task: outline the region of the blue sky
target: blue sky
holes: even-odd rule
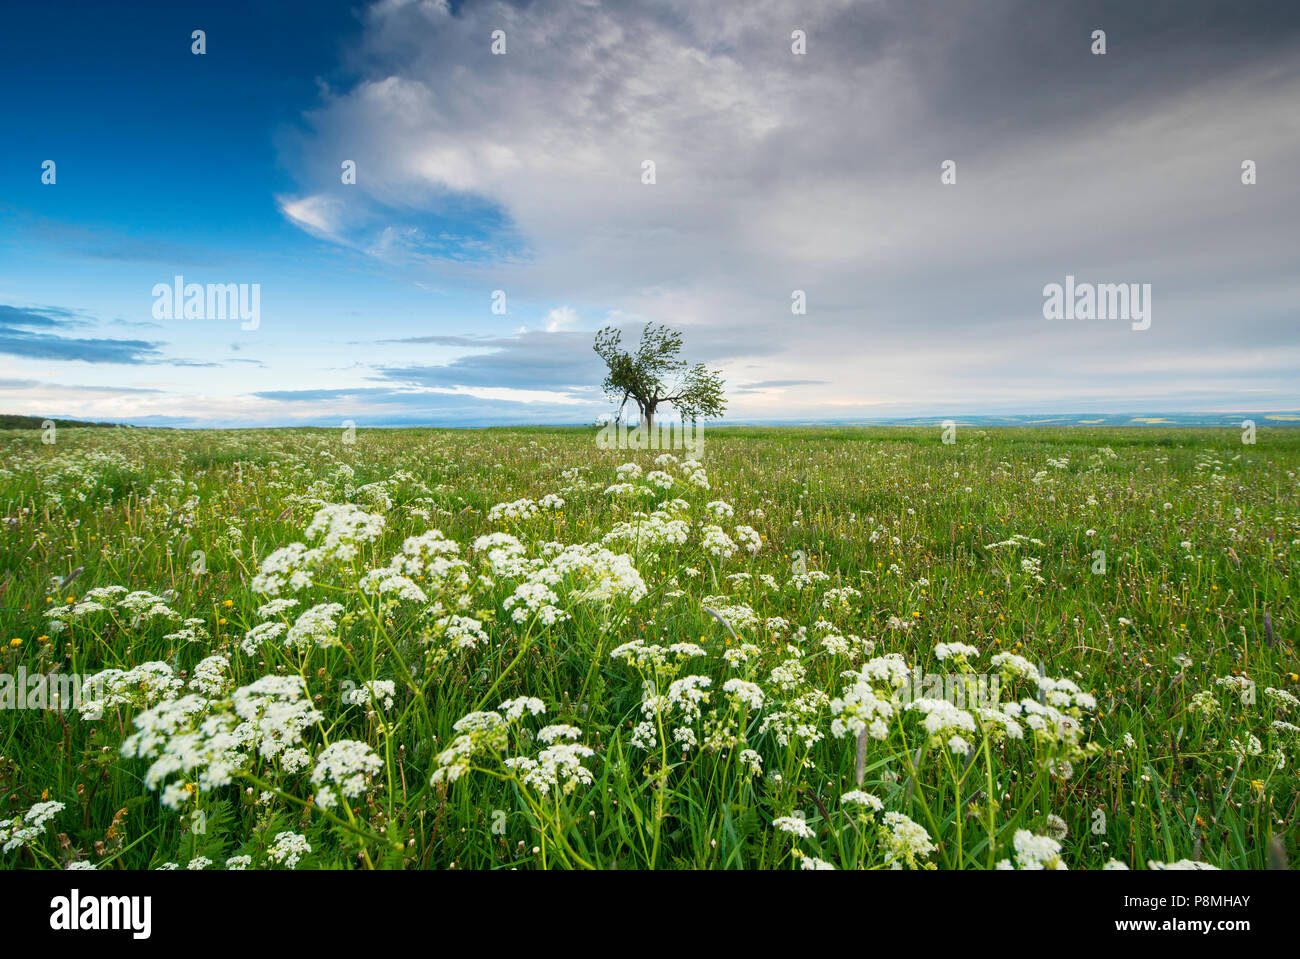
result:
[[[1271,4],[1186,3],[1174,6],[1098,2],[1067,11],[1001,0],[968,17],[960,5],[919,2],[569,4],[409,1],[318,3],[132,4],[129,11],[57,2],[13,8],[0,38],[4,147],[0,152],[0,408],[8,412],[178,426],[588,422],[605,409],[590,334],[601,326],[664,321],[685,330],[688,355],[725,371],[734,419],[775,421],[1018,412],[1293,409],[1300,406],[1297,245],[1300,154],[1300,16]],[[1135,332],[1123,321],[1045,321],[1041,288],[1070,274],[1091,282],[1152,284],[1152,328]],[[260,286],[258,328],[225,319],[157,319],[152,289],[180,274],[189,282]],[[1094,28],[1107,28],[1107,54],[1089,51]],[[1240,183],[1242,160],[1257,163],[1258,183]],[[940,163],[957,163],[957,183],[941,184]],[[791,52],[794,28],[807,33],[807,54]],[[794,290],[806,292],[807,314],[790,312]],[[356,162],[356,184],[341,183],[342,161]],[[193,30],[205,30],[206,54],[191,53]],[[41,183],[43,161],[56,162],[56,183]],[[490,51],[495,29],[506,33],[506,54]],[[644,160],[656,161],[656,183],[642,182]],[[506,313],[492,312],[495,290],[505,291]]]

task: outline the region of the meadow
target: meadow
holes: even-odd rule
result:
[[[1295,859],[1300,729],[1296,588],[1300,549],[1300,429],[1261,428],[1253,445],[1237,430],[1168,428],[958,429],[952,444],[935,428],[710,428],[698,460],[682,450],[598,450],[592,429],[175,431],[79,428],[1,431],[0,650],[0,867],[53,869],[576,868],[1103,869],[1280,867]]]

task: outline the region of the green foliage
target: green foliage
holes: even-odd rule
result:
[[[629,353],[621,346],[622,332],[615,327],[606,327],[596,334],[594,350],[607,364],[607,374],[602,386],[606,393],[619,401],[619,415],[630,398],[637,404],[643,424],[652,425],[659,406],[665,403],[672,404],[684,421],[721,417],[726,408],[721,372],[708,370],[703,364],[689,365],[679,357],[682,347],[682,334],[663,325],[647,324],[635,353]]]

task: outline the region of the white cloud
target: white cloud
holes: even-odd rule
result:
[[[290,221],[311,233],[332,240],[341,240],[339,233],[342,205],[339,201],[323,196],[306,196],[301,198],[277,197],[277,202],[281,211]]]
[[[571,308],[566,306],[549,310],[545,322],[545,328],[547,332],[556,332],[560,330],[573,328],[579,321],[577,313]]]

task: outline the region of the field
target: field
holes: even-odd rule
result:
[[[710,429],[699,461],[683,450],[598,450],[591,429],[176,431],[106,429],[2,432],[4,707],[0,720],[0,862],[5,868],[1165,868],[1266,868],[1295,860],[1300,725],[1296,598],[1300,543],[1300,430],[1261,429],[1253,445],[1238,430],[959,428],[951,444],[934,428]]]

